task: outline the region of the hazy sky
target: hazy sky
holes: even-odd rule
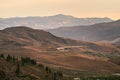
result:
[[[60,14],[73,15],[73,16],[82,18],[89,17],[109,17],[113,19],[120,19],[120,0],[0,0],[0,16],[1,18],[6,17],[13,17],[30,16],[47,16],[51,15]]]

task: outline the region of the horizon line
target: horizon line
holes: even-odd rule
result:
[[[50,15],[42,16],[38,15],[40,16],[36,15],[36,16],[35,15],[31,16],[33,15],[29,16],[31,15],[25,16],[16,16],[4,17],[0,17],[0,19],[15,18],[23,18],[32,17],[50,17],[59,15],[68,16],[76,18],[82,18],[80,19],[84,18],[82,19],[87,18],[106,18],[110,19],[114,21],[115,20],[120,20],[118,19],[114,19],[106,16],[104,17],[92,16],[94,17],[77,17],[72,15],[60,14],[53,14],[55,15]]]

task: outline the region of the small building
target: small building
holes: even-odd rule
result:
[[[58,51],[68,51],[68,48],[63,47],[61,48],[57,48]]]
[[[72,78],[75,80],[80,80],[80,78]]]

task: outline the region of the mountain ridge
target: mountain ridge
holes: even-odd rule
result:
[[[120,20],[116,21],[107,23],[101,23],[88,26],[77,26],[69,27],[69,28],[67,27],[63,27],[51,30],[46,30],[57,36],[65,37],[79,40],[88,41],[102,41],[106,40],[111,41],[116,39],[120,37],[119,33],[120,35],[119,29],[120,31]]]
[[[49,29],[54,28],[52,29],[57,28],[63,26],[69,26],[67,27],[71,26],[84,25],[90,25],[98,23],[104,23],[114,21],[109,18],[78,18],[68,15],[59,14],[57,15],[50,16],[40,17],[35,16],[37,17],[21,17],[5,18],[1,18],[0,21],[0,29],[2,29],[13,26],[28,26],[35,29]]]

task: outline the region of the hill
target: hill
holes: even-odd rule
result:
[[[90,79],[94,80],[98,79],[102,79],[115,80],[120,78],[120,76],[115,75],[111,74],[106,74],[106,75],[98,73],[92,72],[82,71],[78,70],[74,70],[70,69],[68,70],[63,68],[57,67],[56,68],[54,67],[49,66],[42,64],[37,64],[35,60],[31,59],[28,57],[15,58],[14,56],[9,55],[5,56],[2,54],[0,54],[0,80],[72,80],[76,78],[80,78],[82,80],[86,80]]]
[[[115,57],[120,55],[120,48],[115,45],[109,44],[99,43],[95,43],[80,41],[62,38],[61,37],[57,37],[48,32],[41,30],[32,29],[24,26],[19,26],[21,27],[15,27],[7,28],[3,30],[0,31],[0,53],[5,55],[9,54],[19,58],[20,57],[30,57],[36,60],[37,60],[38,63],[42,63],[47,64],[47,65],[56,67],[60,66],[69,69],[73,68],[72,69],[84,71],[94,71],[100,73],[119,73],[120,69],[120,66],[117,64],[110,61],[110,57]],[[78,64],[79,63],[81,64]]]
[[[62,80],[65,80],[63,76],[63,73],[58,69],[52,68],[46,65],[41,64],[37,64],[36,65],[35,60],[33,60],[27,57],[25,58],[21,57],[23,58],[19,59],[9,55],[5,57],[2,57],[5,55],[1,56],[0,57],[0,65],[1,63],[0,68],[0,80],[54,80],[52,79],[56,80],[58,79]],[[33,63],[34,61],[34,65]]]
[[[89,41],[111,41],[109,42],[114,41],[115,43],[119,42],[120,34],[120,30],[119,32],[120,28],[120,20],[116,21],[108,23],[104,23],[96,24],[88,26],[83,26],[69,27],[69,28],[67,27],[59,28],[51,30],[47,30],[52,33],[53,33],[53,34],[58,36],[65,37],[78,40]]]
[[[60,14],[52,16],[40,17],[23,17],[7,18],[1,18],[0,21],[0,29],[9,28],[7,27],[16,26],[28,26],[35,29],[52,29],[57,28],[63,26],[69,26],[67,27],[71,26],[84,25],[90,25],[98,23],[100,23],[109,22],[114,21],[108,18],[76,18],[72,16]]]

